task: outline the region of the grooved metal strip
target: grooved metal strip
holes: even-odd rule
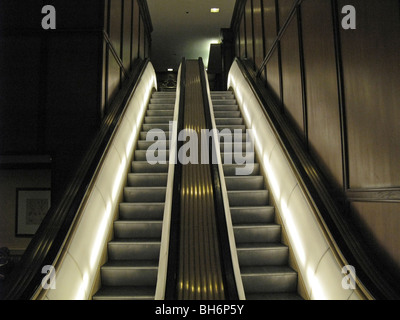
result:
[[[197,60],[188,60],[186,66],[186,78],[184,124],[184,129],[196,135],[198,140],[187,138],[183,146],[190,150],[187,154],[197,151],[196,160],[182,165],[181,211],[180,250],[180,257],[178,277],[178,300],[218,300],[225,299],[224,287],[223,283],[213,196],[213,191],[211,173],[209,165],[200,163],[201,138],[201,130],[206,128],[204,109],[201,86],[199,65]]]

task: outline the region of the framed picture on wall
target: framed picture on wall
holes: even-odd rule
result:
[[[29,188],[25,189],[19,188],[17,189],[16,206],[16,236],[33,236],[36,232],[43,219],[50,207],[51,195],[50,189],[36,188]]]

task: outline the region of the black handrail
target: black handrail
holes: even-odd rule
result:
[[[109,113],[103,120],[99,130],[77,170],[68,184],[62,197],[49,210],[38,230],[25,251],[18,265],[6,280],[4,300],[30,300],[40,287],[43,278],[42,269],[45,265],[54,265],[60,251],[74,221],[81,203],[85,200],[85,195],[87,191],[91,180],[112,136],[114,131],[123,115],[127,105],[140,80],[142,75],[150,60],[140,60],[136,62],[131,76],[124,84],[111,104]]]
[[[296,169],[302,182],[310,195],[311,195],[317,209],[321,216],[320,218],[325,222],[340,250],[347,261],[357,269],[357,277],[373,297],[375,299],[399,300],[400,296],[399,287],[396,287],[397,282],[389,272],[384,272],[383,267],[379,263],[379,259],[374,257],[374,253],[363,245],[363,237],[359,230],[354,226],[354,222],[350,220],[347,216],[342,214],[345,210],[333,197],[330,192],[329,184],[322,173],[320,169],[308,153],[299,137],[290,126],[282,114],[278,113],[278,109],[279,104],[272,93],[266,88],[253,70],[245,65],[240,59],[236,58],[235,60],[251,89],[263,107],[266,115],[281,141],[292,164]]]
[[[168,265],[165,295],[165,300],[176,300],[177,296],[177,286],[179,259],[179,251],[180,219],[181,197],[182,168],[182,164],[176,160],[174,172],[173,195],[173,199],[171,211],[171,221],[169,246],[168,261]],[[186,83],[186,61],[183,57],[181,64],[181,71],[179,87],[180,87],[179,98],[179,113],[177,127],[177,153],[183,145],[183,141],[179,141],[178,136],[180,131],[183,130],[184,124],[185,89]]]
[[[213,154],[219,150],[212,150],[215,145],[211,143],[209,146],[209,160],[211,171],[215,210],[216,214],[217,226],[221,260],[223,273],[223,277],[225,285],[225,298],[228,300],[239,300],[232,262],[231,252],[226,220],[226,216],[223,199],[221,184],[221,177],[219,173],[219,169],[218,164],[213,163],[211,160]],[[206,72],[202,58],[199,58],[200,77],[205,116],[208,131],[213,129],[210,110],[209,97],[207,88],[208,84],[206,78]]]

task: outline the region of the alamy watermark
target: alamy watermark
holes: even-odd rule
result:
[[[45,15],[42,19],[42,28],[45,30],[52,30],[56,29],[56,10],[54,6],[50,5],[46,5],[42,7],[41,13]],[[341,13],[345,15],[342,20],[341,24],[342,28],[346,30],[351,29],[356,29],[356,10],[354,6],[350,5],[345,5],[342,9]]]
[[[42,7],[42,11],[40,12],[45,15],[42,19],[42,23],[41,24],[43,29],[45,30],[54,29],[52,30],[56,29],[56,10],[54,6],[50,5],[46,5]]]
[[[42,279],[42,280],[41,284],[43,289],[56,289],[56,269],[51,265],[44,265],[41,271],[42,274],[46,274],[45,275]]]
[[[177,150],[176,157],[167,161],[167,156],[165,151],[167,148],[167,144],[172,142],[166,139],[166,134],[164,130],[160,129],[152,129],[147,132],[146,141],[153,142],[147,149],[146,154],[146,160],[150,165],[172,163],[189,164],[209,164],[211,159],[212,164],[219,164],[219,158],[217,154],[215,137],[218,137],[219,143],[222,143],[221,160],[223,164],[235,164],[240,166],[235,168],[237,175],[250,175],[254,169],[254,137],[251,129],[242,130],[238,129],[231,130],[226,128],[220,131],[217,129],[207,130],[209,129],[201,129],[199,133],[192,129],[183,129],[178,134],[178,141],[184,142],[182,146]],[[174,127],[176,127],[176,121],[169,121],[169,132],[172,132]],[[210,156],[210,141],[212,146],[211,150],[212,154]]]
[[[354,6],[350,5],[347,5],[342,8],[342,14],[346,14],[345,15],[342,20],[341,24],[343,29],[347,30],[352,29],[356,29],[356,10]]]
[[[343,277],[342,282],[341,284],[343,289],[348,290],[352,290],[356,289],[356,272],[355,267],[350,265],[347,265],[343,267],[341,271],[341,272],[346,275]]]

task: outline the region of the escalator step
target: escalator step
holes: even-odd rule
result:
[[[139,187],[125,187],[123,193],[125,202],[161,202],[165,201],[166,187],[145,187],[147,188]]]
[[[155,292],[155,286],[102,286],[100,290],[96,294],[93,298],[93,300],[154,300]]]
[[[129,260],[133,259],[140,260],[157,260],[159,257],[161,242],[157,241],[151,241],[147,239],[120,239],[116,240],[113,240],[108,243],[108,258],[111,260]]]
[[[223,164],[245,163],[249,164],[253,163],[253,165],[256,161],[254,152],[244,152],[246,153],[240,152],[222,152],[221,155],[221,159]]]
[[[169,160],[169,150],[150,150],[148,154],[146,150],[136,150],[135,153],[135,161],[146,161],[151,160],[156,161],[160,164],[164,164],[168,162]]]
[[[146,113],[147,116],[150,117],[168,116],[172,120],[174,114],[174,110],[148,110]]]
[[[235,111],[239,110],[239,107],[236,105],[213,105],[213,108],[215,112],[231,111]]]
[[[243,206],[239,207],[234,207],[230,208],[232,219],[233,224],[256,223],[273,223],[275,218],[275,208],[272,206]]]
[[[170,127],[169,123],[143,123],[142,128],[143,131],[147,131],[155,129],[157,129],[161,130],[165,132],[170,131]]]
[[[246,167],[246,165],[245,164],[241,165],[237,164],[223,164],[223,169],[225,177],[226,176],[234,176],[239,175],[239,172],[237,172],[237,169],[242,169]],[[254,163],[253,166],[253,170],[249,173],[245,175],[252,175],[252,176],[261,174],[260,173],[260,168],[258,163]]]
[[[289,292],[291,293],[252,293],[246,294],[246,299],[249,300],[299,300],[303,300],[298,294],[294,292]]]
[[[220,125],[242,125],[243,123],[243,119],[240,117],[236,117],[231,118],[225,117],[223,118],[215,118],[215,122],[217,126]]]
[[[227,97],[228,98],[216,99],[212,99],[213,106],[214,105],[235,105],[237,104],[236,99]]]
[[[297,273],[289,267],[285,266],[264,266],[260,267],[241,267],[243,285],[246,293],[280,293],[295,292],[297,288]]]
[[[137,144],[138,148],[137,150],[146,150],[151,146],[153,146],[153,149],[157,147],[161,148],[165,148],[167,151],[169,148],[169,144],[170,144],[169,140],[154,141],[140,140],[139,140]],[[158,142],[157,143],[157,144],[154,143]]]
[[[269,194],[268,190],[233,190],[228,192],[229,203],[231,207],[240,206],[263,206],[269,204]]]
[[[153,96],[150,100],[150,104],[175,104],[175,98],[165,97],[157,97],[153,98]]]
[[[133,161],[132,164],[132,172],[135,173],[167,173],[168,171],[168,164],[156,164],[152,165],[146,161]]]
[[[162,137],[166,139],[169,139],[170,137],[170,131],[158,130],[160,131],[154,131],[154,129],[153,128],[152,135],[153,136],[149,136],[149,140],[152,137],[157,136]],[[139,140],[147,140],[147,138],[149,131],[141,131],[139,136]]]
[[[174,110],[175,106],[174,104],[170,104],[166,103],[167,104],[151,104],[148,106],[148,110]]]
[[[116,260],[114,261],[109,261],[104,265],[101,268],[102,285],[107,286],[156,286],[158,267],[158,260]]]
[[[288,264],[288,255],[289,257],[288,247],[280,243],[263,243],[241,243],[237,245],[237,250],[239,261],[241,267],[250,266],[280,266]]]
[[[264,187],[264,180],[263,176],[228,176],[225,178],[227,189],[228,191],[237,190],[262,190]]]
[[[241,224],[239,225],[234,225],[233,227],[235,238],[237,244],[244,243],[258,243],[262,242],[271,243],[277,243],[281,241],[281,226],[277,224]]]
[[[144,121],[145,124],[157,123],[167,123],[167,124],[171,121],[173,121],[173,116],[164,116],[158,115],[160,116],[145,116]]]
[[[228,118],[241,118],[241,114],[240,111],[233,111],[225,110],[223,111],[215,111],[214,114],[215,119]]]
[[[139,221],[119,220],[114,221],[114,233],[115,239],[141,239],[145,238],[147,239],[151,239],[152,241],[161,239],[162,221]]]
[[[137,221],[153,220],[155,221],[163,219],[164,211],[164,206],[165,206],[164,202],[156,203],[157,202],[146,203],[140,202],[132,203],[122,202],[119,206],[119,219],[122,220],[139,220]]]
[[[127,182],[127,186],[132,187],[165,187],[167,184],[167,177],[168,177],[167,173],[129,173],[128,176]]]

